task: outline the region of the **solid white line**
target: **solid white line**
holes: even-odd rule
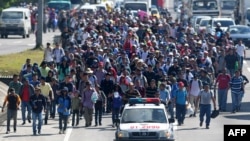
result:
[[[66,134],[65,139],[64,137],[64,141],[69,141],[70,136],[72,131],[72,128],[68,128]]]

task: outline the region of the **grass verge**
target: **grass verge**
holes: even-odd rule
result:
[[[29,59],[30,57],[32,65],[35,62],[39,64],[43,59],[43,55],[44,51],[40,49],[30,49],[32,50],[27,50],[19,53],[15,53],[6,55],[1,55],[0,58],[0,75],[8,75],[19,74],[20,71],[22,66],[25,62],[28,57]]]

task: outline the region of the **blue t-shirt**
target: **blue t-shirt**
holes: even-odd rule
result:
[[[179,89],[177,90],[176,91],[174,97],[175,97],[176,103],[177,104],[185,105],[186,103],[187,92],[186,89],[181,90]]]

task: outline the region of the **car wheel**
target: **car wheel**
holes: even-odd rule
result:
[[[25,34],[21,37],[26,38],[26,35]]]
[[[28,38],[31,36],[28,34],[25,36]]]

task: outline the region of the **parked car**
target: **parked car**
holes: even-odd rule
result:
[[[230,34],[230,38],[235,42],[233,43],[237,44],[239,40],[243,40],[242,41],[246,46],[250,47],[249,45],[250,43],[250,27],[246,25],[232,25],[234,26],[229,26],[227,30],[227,32],[231,33]]]

